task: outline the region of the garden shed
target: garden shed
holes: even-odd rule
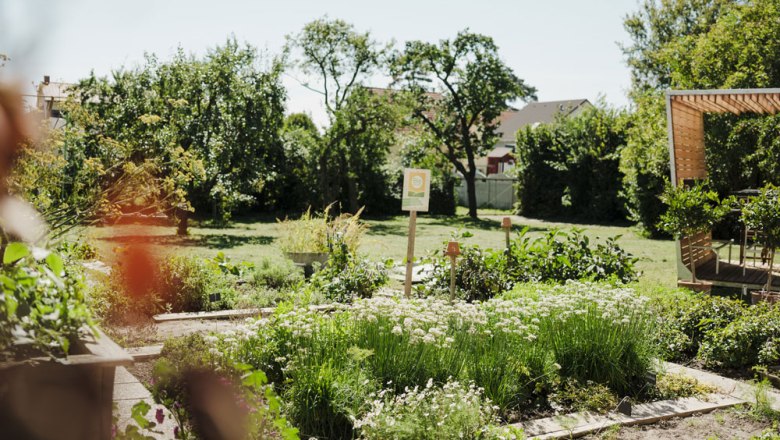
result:
[[[675,186],[706,179],[708,174],[706,162],[704,113],[759,114],[774,114],[780,111],[780,88],[764,89],[686,90],[666,91],[666,102],[670,159],[671,180]],[[760,287],[767,282],[767,269],[748,265],[743,246],[737,242],[713,243],[711,231],[683,238],[677,242],[678,281],[693,281],[691,266],[695,265],[697,279],[716,285],[746,288]],[[688,240],[692,240],[692,250],[689,252]],[[780,279],[772,284],[780,286]],[[735,192],[746,189],[734,188]]]

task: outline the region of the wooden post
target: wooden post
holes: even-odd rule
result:
[[[417,211],[410,211],[408,239],[406,262],[406,275],[405,279],[404,294],[408,299],[411,295],[414,253],[414,248],[416,229],[416,225]]]
[[[456,279],[456,272],[457,256],[460,255],[459,243],[456,241],[449,241],[445,255],[449,256],[451,264],[450,296],[450,303],[454,302],[455,297]]]
[[[506,250],[507,262],[511,265],[511,250],[510,243],[511,221],[510,217],[503,217],[501,226],[505,231]]]

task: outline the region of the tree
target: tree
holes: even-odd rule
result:
[[[517,191],[520,214],[528,216],[559,216],[564,215],[586,221],[613,221],[626,219],[619,193],[622,185],[622,175],[619,169],[619,160],[626,143],[627,131],[627,117],[624,112],[607,107],[602,101],[595,106],[587,109],[574,117],[561,117],[552,123],[526,128],[517,133],[516,155],[517,163],[515,170],[518,180]]]
[[[696,282],[696,267],[692,260],[694,254],[693,247],[694,235],[709,230],[730,211],[730,207],[733,203],[733,199],[720,200],[717,192],[707,189],[707,183],[699,183],[690,187],[668,185],[662,197],[662,201],[669,207],[661,217],[659,227],[668,233],[678,238],[688,237],[688,249],[690,258],[693,281]]]
[[[361,204],[367,205],[367,212],[378,209],[386,211],[389,182],[385,168],[388,149],[394,142],[394,134],[400,119],[400,112],[390,96],[364,88],[364,81],[383,66],[387,48],[374,41],[368,32],[362,33],[355,30],[353,26],[341,20],[331,20],[326,17],[306,24],[301,32],[288,38],[286,52],[295,53],[294,64],[306,74],[316,77],[316,84],[304,83],[306,87],[322,95],[330,124],[320,139],[317,168],[318,184],[321,196],[320,206],[324,207],[338,200],[351,212],[356,212]]]
[[[659,231],[653,227],[662,212],[657,201],[669,173],[666,125],[663,91],[669,89],[776,87],[780,84],[780,62],[775,55],[780,48],[780,10],[776,0],[645,0],[638,11],[626,17],[624,25],[631,38],[631,43],[622,47],[632,72],[632,89],[630,94],[637,110],[621,164],[624,175],[624,188],[629,212],[654,235]],[[750,170],[758,169],[761,155],[768,152],[763,168],[771,172],[770,162],[777,161],[776,148],[772,144],[771,127],[777,123],[767,118],[756,124],[752,115],[708,115],[705,121],[708,164],[714,187],[724,191],[738,184],[756,185],[761,178]],[[765,140],[757,149],[764,152],[754,156],[748,152],[756,150],[756,139]],[[763,173],[771,179],[772,173]]]
[[[433,135],[439,144],[436,148],[463,176],[466,182],[470,217],[477,218],[476,185],[476,158],[487,153],[497,140],[496,129],[500,113],[507,109],[508,102],[518,99],[535,99],[535,89],[525,84],[498,56],[498,49],[492,38],[462,30],[453,40],[442,40],[438,45],[420,41],[407,42],[404,51],[396,55],[391,66],[391,74],[402,89],[410,93],[414,99],[413,114]]]
[[[267,70],[260,70],[260,57],[254,48],[240,45],[234,40],[228,40],[224,45],[211,50],[200,60],[180,50],[171,62],[161,63],[152,55],[147,56],[145,64],[137,69],[115,71],[110,79],[93,75],[77,83],[74,92],[79,104],[66,114],[70,128],[81,135],[69,148],[70,176],[76,176],[85,160],[97,159],[107,172],[105,185],[113,184],[130,170],[143,169],[155,185],[155,201],[164,201],[164,211],[189,203],[197,210],[210,210],[216,220],[226,220],[238,207],[252,204],[280,172],[283,148],[279,132],[283,123],[285,92],[280,81],[281,65],[273,60]]]
[[[761,189],[759,195],[749,200],[742,209],[742,219],[747,227],[760,231],[759,237],[761,242],[769,250],[767,274],[767,282],[764,290],[768,292],[772,290],[773,268],[774,258],[776,249],[780,246],[780,191],[771,184]]]

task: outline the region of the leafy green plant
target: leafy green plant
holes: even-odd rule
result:
[[[699,351],[699,358],[708,366],[712,368],[747,368],[758,364],[759,355],[767,342],[776,338],[780,337],[780,308],[760,304],[749,308],[737,319],[720,328],[714,329],[705,335]]]
[[[455,272],[456,297],[469,302],[487,300],[499,294],[507,289],[507,281],[501,267],[502,254],[488,249],[484,250],[474,245],[461,246],[461,254],[457,260]],[[445,296],[449,295],[451,272],[450,259],[441,255],[441,251],[435,251],[432,256],[427,259],[433,263],[432,275],[421,288],[423,293]]]
[[[358,298],[371,298],[388,280],[387,267],[392,266],[392,260],[384,263],[375,263],[361,256],[350,252],[348,245],[344,243],[335,245],[329,259],[324,268],[315,273],[305,290],[312,291],[318,291],[331,301],[349,303]]]
[[[662,214],[658,228],[678,238],[688,237],[689,254],[693,255],[692,235],[709,230],[729,212],[732,203],[732,199],[721,200],[715,191],[707,189],[707,182],[701,182],[689,187],[681,185],[675,186],[668,185],[661,199],[667,206],[666,212]],[[691,270],[694,281],[696,281],[695,264],[691,264]]]
[[[218,385],[233,394],[232,398],[237,410],[242,412],[243,427],[246,434],[245,438],[260,440],[271,439],[298,440],[298,431],[289,424],[282,413],[282,402],[268,383],[266,375],[248,365],[233,363],[229,360],[218,356],[202,334],[194,334],[185,337],[166,341],[159,360],[154,364],[152,393],[155,400],[165,405],[171,412],[177,424],[176,438],[197,438],[197,429],[198,425],[194,419],[191,391],[193,386],[198,386],[197,381],[209,381],[216,377]]]
[[[656,385],[656,390],[660,398],[665,399],[671,399],[691,397],[701,397],[717,392],[717,388],[700,382],[694,378],[681,374],[677,374],[668,373],[659,376]]]
[[[252,274],[254,285],[277,290],[283,290],[290,289],[300,284],[303,280],[303,275],[300,269],[289,262],[275,263],[266,258],[255,268]]]
[[[637,259],[629,254],[616,243],[620,236],[608,238],[605,243],[592,243],[581,229],[573,228],[569,231],[552,230],[542,237],[531,239],[528,234],[528,228],[523,228],[510,245],[510,259],[506,261],[504,269],[512,283],[532,281],[537,282],[541,281],[564,282],[568,280],[578,280],[599,281],[606,280],[626,283],[636,280],[637,274],[635,266]]]
[[[0,269],[0,353],[9,349],[13,354],[12,342],[31,342],[37,349],[54,356],[59,357],[67,354],[73,340],[93,326],[91,315],[84,293],[84,289],[80,273],[66,264],[58,254],[31,248],[25,244],[16,242],[6,244]]]
[[[588,381],[583,384],[569,378],[564,380],[548,398],[556,408],[565,412],[580,411],[589,411],[597,413],[605,413],[614,410],[618,403],[618,397],[614,392],[604,385]]]
[[[743,206],[742,213],[742,219],[747,227],[760,231],[759,239],[762,243],[769,251],[769,263],[767,271],[767,281],[764,290],[768,291],[772,291],[773,267],[773,263],[776,249],[780,244],[780,190],[772,185],[769,185],[761,189],[758,196],[752,198]]]
[[[688,360],[696,356],[704,338],[713,331],[725,327],[730,323],[738,319],[745,313],[749,311],[742,301],[697,293],[688,293],[683,298],[673,297],[656,299],[653,303],[659,317],[658,332],[655,339],[664,358],[671,361]]]

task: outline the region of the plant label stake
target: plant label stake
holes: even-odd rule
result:
[[[503,217],[501,225],[505,232],[506,250],[507,261],[511,266],[510,236],[511,228],[512,226],[510,217]]]
[[[455,296],[456,280],[456,261],[457,257],[461,254],[459,247],[459,243],[456,241],[450,241],[445,252],[445,256],[449,256],[451,265],[451,269],[450,292],[450,304],[454,301]]]
[[[414,245],[416,230],[416,224],[417,212],[427,212],[429,207],[430,187],[430,180],[431,174],[430,170],[424,169],[404,169],[404,176],[402,198],[402,210],[410,211],[409,229],[406,262],[406,271],[404,293],[407,298],[411,296],[414,254]]]

